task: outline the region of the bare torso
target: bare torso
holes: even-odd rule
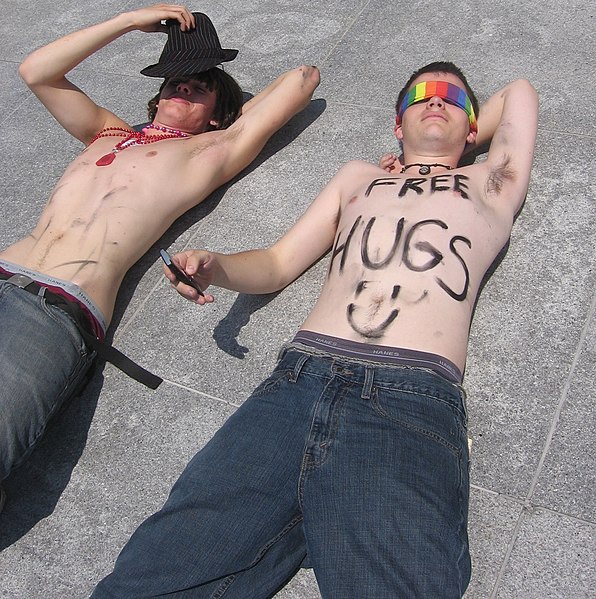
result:
[[[134,146],[118,153],[110,166],[97,166],[95,162],[123,138],[111,137],[98,139],[72,162],[56,186],[35,228],[28,236],[2,251],[0,258],[55,277],[73,282],[82,288],[96,304],[109,322],[111,318],[118,289],[126,272],[166,230],[176,218],[205,198],[225,180],[220,171],[230,132],[217,130],[187,139],[169,139],[143,146]]]
[[[513,221],[511,211],[496,201],[488,202],[484,191],[487,169],[481,164],[424,177],[413,172],[392,176],[377,167],[355,163],[346,174],[338,232],[331,254],[329,272],[319,299],[302,328],[328,335],[360,342],[407,348],[434,353],[449,359],[463,370],[474,303],[484,274],[508,239]]]

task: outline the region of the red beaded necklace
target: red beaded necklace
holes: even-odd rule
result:
[[[96,166],[106,166],[111,164],[114,160],[117,153],[135,145],[143,145],[167,139],[180,138],[188,138],[190,135],[181,131],[158,125],[151,123],[143,128],[140,132],[125,128],[117,127],[109,127],[102,130],[91,140],[90,145],[99,138],[116,136],[125,138],[117,143],[111,151],[97,160]],[[163,132],[163,134],[151,135],[147,136],[144,132],[145,129],[155,129]]]

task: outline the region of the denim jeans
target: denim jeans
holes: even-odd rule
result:
[[[92,597],[144,598],[151,597],[254,599],[272,597],[304,565],[312,566],[324,599],[461,598],[471,576],[467,532],[468,484],[468,456],[464,394],[461,387],[428,370],[355,361],[294,344],[284,349],[277,367],[190,462],[174,486],[163,508],[139,526],[117,559],[114,571],[99,584]]]
[[[87,380],[87,373],[93,361],[94,353],[88,351],[75,324],[67,314],[58,308],[47,304],[42,296],[34,295],[4,280],[0,280],[0,480],[6,478],[12,470],[24,461],[44,432],[49,421],[64,405],[67,400],[78,393]]]

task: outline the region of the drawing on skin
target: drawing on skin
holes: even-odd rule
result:
[[[371,339],[377,339],[383,336],[386,330],[397,317],[399,313],[399,308],[395,307],[391,308],[388,315],[380,322],[376,322],[381,311],[384,305],[388,300],[392,306],[397,299],[400,290],[400,286],[396,285],[392,287],[392,291],[389,296],[379,289],[378,281],[373,281],[363,280],[358,283],[355,293],[355,299],[357,299],[364,293],[370,296],[370,301],[365,300],[360,303],[352,302],[348,304],[346,312],[348,321],[353,329],[364,337]]]
[[[454,259],[462,270],[463,282],[460,289],[455,289],[440,276],[433,276],[437,286],[455,301],[462,302],[467,298],[470,285],[469,270],[460,249],[462,244],[471,249],[472,245],[469,239],[460,235],[451,236],[447,222],[437,219],[424,219],[411,224],[403,216],[396,221],[391,245],[382,255],[375,243],[375,225],[378,221],[376,216],[368,218],[358,215],[344,238],[344,229],[338,233],[331,254],[328,277],[337,269],[338,277],[343,275],[348,253],[354,244],[354,251],[360,251],[360,261],[363,268],[370,272],[384,271],[389,268],[397,269],[402,265],[410,271],[421,273],[431,271],[441,265],[452,265]],[[356,284],[353,300],[348,303],[345,316],[353,330],[367,339],[380,339],[396,320],[405,304],[417,304],[429,297],[430,289],[423,289],[417,298],[400,297],[401,285],[397,282],[389,288],[381,289],[382,282],[372,279],[361,279]],[[398,185],[397,198],[408,193],[419,195],[423,193],[452,192],[467,200],[467,177],[463,175],[442,175],[429,178],[382,178],[373,180],[366,190],[365,197],[369,195],[376,186]],[[442,251],[436,246],[437,228],[440,235],[445,235],[445,243],[450,249]],[[451,266],[451,277],[457,271]]]
[[[427,241],[419,241],[412,244],[412,238],[414,234],[423,227],[427,225],[436,225],[447,231],[448,227],[447,224],[440,220],[429,219],[420,221],[411,227],[407,234],[404,245],[403,258],[404,263],[409,270],[416,272],[423,272],[432,269],[444,259],[442,253]],[[413,261],[410,257],[410,253],[412,245],[416,249],[422,252],[430,255],[430,259],[422,265],[415,265]]]
[[[107,242],[108,228],[105,224],[104,229],[103,237],[101,241],[91,249],[90,254],[86,259],[65,262],[51,266],[51,270],[55,270],[74,265],[79,265],[72,277],[78,276],[86,267],[95,265],[99,263],[101,259],[101,254],[103,254]],[[96,254],[98,251],[100,255],[97,259],[91,259],[91,255]]]
[[[339,273],[343,272],[348,251],[349,247],[352,237],[360,223],[362,217],[358,216],[351,229],[347,237],[345,242],[340,246],[338,245],[341,232],[338,235],[332,252],[330,264],[328,272],[328,278],[332,271],[334,261],[336,256],[340,253],[342,254],[339,267]]]
[[[381,269],[391,262],[395,255],[401,238],[405,221],[404,217],[400,219],[396,228],[393,244],[385,258],[377,262],[373,262],[369,256],[369,241],[372,228],[376,220],[376,217],[372,217],[366,226],[362,237],[361,248],[361,256],[363,265],[367,268],[374,269]],[[342,261],[345,255],[345,253],[342,257]]]
[[[456,241],[463,241],[471,250],[471,241],[463,236],[455,236],[449,241],[449,246],[452,252],[460,262],[465,274],[465,280],[462,292],[458,294],[446,285],[439,277],[435,277],[435,279],[441,288],[449,294],[454,299],[461,302],[466,299],[469,286],[469,271],[465,262],[461,256],[458,253],[454,245]]]
[[[403,198],[410,190],[420,196],[426,191],[432,194],[445,191],[451,191],[459,195],[464,199],[469,199],[467,182],[470,178],[465,175],[461,174],[442,174],[431,177],[410,177],[406,178],[396,177],[385,177],[373,180],[366,189],[365,194],[367,198],[376,186],[401,185],[396,197]]]
[[[89,230],[93,225],[97,219],[98,216],[101,210],[101,206],[98,206],[93,212],[90,216],[89,220],[86,225],[84,229],[84,233],[87,233]]]
[[[76,274],[78,274],[85,266],[90,265],[96,264],[99,262],[95,260],[78,260],[76,261],[71,261],[62,263],[55,266],[54,268],[59,268],[72,265],[79,264],[80,266]]]
[[[54,244],[62,238],[64,234],[61,234],[56,236],[52,239],[50,241],[46,246],[46,248],[42,255],[38,261],[38,266],[37,270],[41,270],[41,268],[45,263],[45,261]],[[41,236],[40,239],[41,241]]]
[[[48,206],[52,203],[56,195],[66,184],[67,183],[62,183],[55,188],[50,197],[47,203]]]
[[[107,201],[109,199],[113,196],[120,192],[124,192],[128,190],[128,186],[121,186],[113,189],[109,191],[105,194],[101,200],[103,202]]]
[[[34,247],[36,247],[39,242],[44,235],[46,233],[52,222],[52,217],[50,217],[50,218],[46,225],[44,229],[39,236],[40,237],[35,237],[32,233],[28,236],[35,240]]]
[[[104,203],[118,194],[120,192],[125,191],[129,188],[126,186],[121,186],[107,192],[101,199],[100,202],[95,209],[91,215],[87,224],[84,230],[85,234],[93,226],[99,215],[104,207]]]

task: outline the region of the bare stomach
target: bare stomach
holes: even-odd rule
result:
[[[31,233],[0,253],[0,258],[53,277],[74,283],[83,289],[110,322],[119,288],[126,272],[151,246],[181,214],[204,199],[218,185],[214,173],[214,164],[221,160],[222,150],[207,152],[204,148],[216,148],[212,141],[202,147],[186,144],[184,140],[164,140],[150,148],[134,147],[120,153],[110,166],[96,166],[96,160],[110,150],[114,143],[113,137],[96,141],[72,162],[55,188],[37,224]]]
[[[435,354],[451,361],[463,372],[465,366],[471,313],[471,300],[459,302],[450,297],[435,290],[409,298],[405,284],[401,289],[401,297],[392,289],[361,290],[356,294],[337,293],[328,282],[320,298],[301,328],[326,335],[361,343],[414,350]]]
[[[78,285],[93,302],[105,317],[107,324],[111,319],[118,290],[127,267],[123,260],[118,260],[119,252],[112,252],[109,260],[98,248],[99,244],[76,244],[70,239],[55,239],[51,246],[37,244],[34,237],[29,236],[12,245],[0,253],[0,259],[22,266],[28,269]]]
[[[147,211],[151,217],[142,216],[139,204],[126,194],[120,193],[112,203],[90,199],[83,201],[69,196],[57,197],[56,193],[46,207],[33,231],[28,235],[0,253],[0,258],[40,273],[78,285],[98,307],[108,323],[111,319],[119,287],[126,272],[147,250],[169,225],[173,217],[156,209]],[[88,193],[81,196],[89,198],[93,196]]]

